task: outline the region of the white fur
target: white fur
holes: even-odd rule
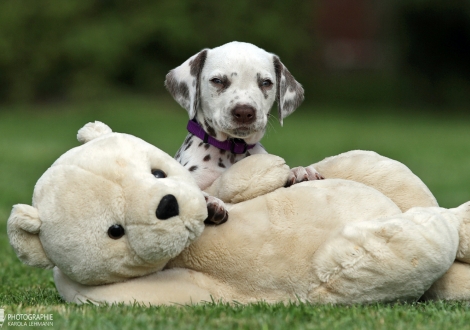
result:
[[[205,189],[222,173],[236,162],[252,154],[267,153],[260,143],[267,126],[269,113],[274,102],[278,101],[278,116],[280,122],[297,108],[303,100],[303,89],[281,62],[277,56],[249,43],[231,42],[213,49],[205,49],[191,57],[180,66],[170,71],[165,82],[168,89],[177,102],[188,111],[190,119],[195,118],[206,131],[219,141],[236,138],[242,139],[248,144],[257,144],[245,154],[233,154],[229,151],[220,152],[217,148],[203,144],[201,139],[189,134],[175,157],[183,166],[191,171],[201,189]],[[252,107],[256,119],[249,123],[241,123],[234,118],[233,110],[241,106]],[[309,177],[304,170],[292,171],[293,182],[299,182]],[[222,86],[213,82],[215,78],[226,82]],[[271,82],[271,86],[264,88],[260,82]],[[208,155],[210,160],[204,160]]]
[[[16,205],[11,212],[7,228],[10,242],[21,261],[34,267],[53,268],[56,286],[63,299],[79,303],[87,301],[115,303],[186,304],[210,300],[247,303],[258,301],[272,302],[307,301],[314,303],[366,303],[384,301],[415,301],[435,282],[435,286],[427,292],[431,297],[470,299],[470,291],[465,283],[470,277],[469,250],[470,202],[451,210],[438,207],[434,198],[421,181],[403,165],[373,153],[354,151],[315,164],[337,178],[304,182],[288,188],[282,187],[289,176],[289,168],[281,158],[271,155],[252,155],[235,164],[218,178],[207,191],[227,203],[231,218],[224,225],[204,227],[203,222],[208,214],[203,194],[187,171],[170,156],[136,137],[118,133],[108,133],[64,153],[36,183],[32,206]],[[168,218],[158,217],[160,205],[169,193],[178,201],[179,211]],[[123,226],[124,234],[117,238],[109,234],[109,228],[117,224]],[[167,176],[156,175],[156,169],[163,171]],[[460,267],[455,257],[468,267]]]
[[[229,138],[243,138],[249,145],[259,142],[264,134],[267,123],[269,113],[276,97],[276,75],[273,63],[273,55],[251,44],[245,43],[232,42],[209,51],[200,77],[201,83],[200,87],[201,107],[196,116],[199,122],[206,120],[212,122],[218,140],[223,141]],[[237,104],[252,106],[256,111],[256,121],[250,125],[250,132],[240,132],[238,123],[234,122],[230,112]],[[214,78],[225,76],[230,82],[230,86],[223,92],[219,93],[215,85],[210,80]],[[266,91],[267,97],[265,97],[258,84],[257,74],[264,80],[269,79],[274,85]]]
[[[28,265],[47,268],[58,267],[70,278],[88,284],[106,283],[144,275],[160,270],[169,259],[177,255],[202,232],[207,212],[205,200],[191,176],[170,156],[146,142],[129,135],[117,133],[91,134],[94,138],[62,155],[41,177],[36,184],[33,196],[33,206],[19,204],[14,206],[8,224],[8,233],[11,244],[20,259]],[[167,220],[159,220],[156,216],[156,210],[162,198],[169,194],[175,196],[179,206],[179,214]],[[107,236],[108,228],[115,224],[122,225],[126,232],[122,238],[114,240]],[[151,172],[157,169],[162,170],[168,177],[159,180]],[[95,124],[88,124],[79,132],[92,131]],[[152,246],[147,246],[146,241],[153,241]],[[101,123],[99,127],[107,126]]]
[[[206,228],[200,237],[177,257],[169,262],[164,271],[119,283],[102,286],[85,286],[71,280],[58,269],[53,272],[58,290],[66,300],[80,303],[87,300],[132,303],[136,301],[150,304],[193,303],[214,299],[218,301],[246,303],[262,300],[268,302],[308,301],[314,303],[368,303],[380,301],[415,301],[453,265],[459,241],[458,230],[469,211],[462,207],[457,211],[435,207],[435,198],[423,189],[419,179],[409,171],[403,171],[403,165],[371,153],[358,151],[340,155],[341,160],[351,163],[358,159],[357,168],[343,167],[345,177],[351,174],[361,180],[371,180],[371,176],[357,177],[358,173],[366,173],[380,161],[380,167],[398,175],[409,184],[409,199],[428,207],[412,208],[403,213],[404,205],[394,203],[401,200],[393,186],[396,178],[382,178],[379,172],[377,179],[391,181],[384,185],[382,181],[373,182],[372,186],[382,187],[390,196],[386,196],[372,187],[351,180],[335,179],[306,182],[287,189],[275,189],[286,180],[289,170],[280,158],[268,155],[256,155],[239,162],[217,179],[210,191],[227,202],[236,202],[228,206],[233,219],[222,226]],[[458,284],[449,285],[452,289],[444,292],[455,294]],[[468,298],[468,289],[465,294],[459,293],[459,297]],[[335,163],[331,158],[322,165]]]

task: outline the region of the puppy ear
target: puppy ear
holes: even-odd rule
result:
[[[200,75],[204,65],[207,55],[208,49],[205,49],[191,57],[182,64],[169,72],[166,77],[165,86],[176,101],[184,108],[188,111],[190,119],[194,118],[199,107],[200,97]]]
[[[279,120],[282,127],[283,123],[283,119],[295,111],[297,107],[301,104],[304,99],[304,90],[300,84],[295,79],[285,66],[282,63],[278,57],[274,55],[273,60],[276,76],[276,83],[277,87],[276,96],[276,100],[278,104],[278,112]]]
[[[77,136],[77,140],[81,143],[83,144],[103,135],[110,133],[112,133],[112,131],[109,126],[99,121],[94,121],[96,122],[92,122],[88,123],[78,131]]]
[[[25,264],[36,267],[49,269],[54,267],[54,265],[47,257],[39,238],[39,234],[41,225],[37,209],[29,205],[22,204],[14,205],[7,223],[7,231],[10,243],[19,259]]]

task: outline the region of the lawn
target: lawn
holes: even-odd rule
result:
[[[53,328],[137,329],[141,328],[184,329],[206,328],[221,329],[406,329],[413,328],[470,329],[470,311],[467,302],[444,303],[384,304],[361,306],[271,305],[261,303],[249,306],[214,304],[186,307],[102,306],[77,306],[64,303],[56,293],[50,271],[34,269],[20,263],[9,245],[6,233],[6,220],[14,203],[30,203],[35,182],[57,157],[67,150],[77,145],[76,132],[87,122],[97,120],[107,123],[113,130],[136,135],[173,155],[185,137],[186,113],[171,100],[124,96],[120,98],[76,104],[61,104],[29,106],[24,105],[4,106],[0,111],[0,247],[2,254],[0,261],[0,306],[6,314],[27,313],[53,313]],[[274,112],[263,144],[270,152],[284,157],[290,166],[307,165],[329,156],[353,149],[372,150],[404,163],[427,184],[442,207],[454,207],[470,199],[470,115],[439,116],[423,109],[396,109],[383,107],[362,109],[349,109],[345,107],[319,106],[305,105],[285,121],[282,129],[278,123]]]

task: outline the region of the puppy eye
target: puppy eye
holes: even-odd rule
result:
[[[212,78],[210,81],[213,83],[218,85],[219,84],[223,84],[222,80],[218,78]]]
[[[156,177],[154,178],[166,178],[166,174],[161,170],[157,169],[156,170],[152,170],[152,174]]]
[[[108,229],[108,236],[112,239],[116,240],[122,238],[120,237],[124,236],[125,232],[124,228],[120,225],[115,224],[115,225],[110,226]]]
[[[273,84],[271,80],[267,79],[265,80],[261,83],[262,88],[263,87],[271,87]]]

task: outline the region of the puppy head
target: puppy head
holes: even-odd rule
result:
[[[228,138],[242,138],[249,143],[254,143],[260,140],[264,133],[269,112],[275,100],[278,104],[278,113],[280,122],[297,108],[303,100],[304,90],[282,63],[276,55],[267,52],[249,43],[232,42],[213,49],[206,49],[193,56],[180,66],[172,70],[167,76],[165,84],[168,89],[177,102],[187,110],[191,118],[197,117],[198,121],[204,126],[207,132],[220,140],[224,140]]]

